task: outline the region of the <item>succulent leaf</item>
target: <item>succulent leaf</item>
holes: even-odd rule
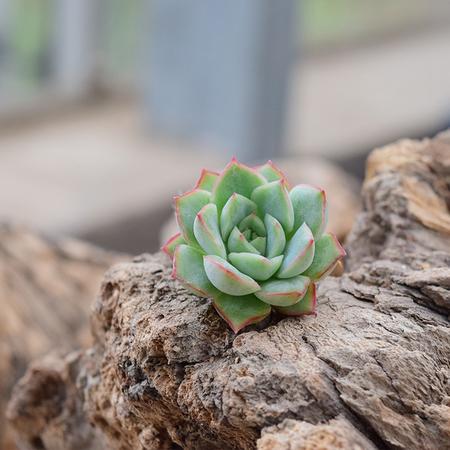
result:
[[[254,248],[255,248],[260,252],[258,253],[263,254],[265,253],[266,245],[266,238],[264,237],[256,237],[256,238],[250,241],[250,242]]]
[[[290,278],[298,275],[304,272],[311,264],[313,260],[315,252],[315,242],[311,231],[305,222],[294,234],[287,244],[284,253],[284,259],[277,276],[279,278]]]
[[[255,296],[264,302],[276,306],[290,306],[300,301],[306,293],[307,290],[310,283],[310,278],[303,276],[297,276],[284,280],[271,280],[261,284],[261,290],[255,293]]]
[[[273,217],[269,214],[266,214],[264,220],[267,235],[266,248],[266,257],[271,258],[282,254],[286,244],[286,239],[284,231],[279,221]]]
[[[327,209],[327,205],[325,191],[316,187],[302,184],[296,186],[291,190],[290,195],[294,210],[294,231],[304,223],[308,225],[312,232],[315,238],[320,237],[326,227],[328,214]]]
[[[252,232],[252,230],[248,229],[243,231],[242,232],[242,233],[245,237],[247,240],[251,240]]]
[[[240,253],[238,252],[257,253],[255,254],[261,253],[251,244],[250,244],[244,234],[240,232],[238,228],[234,227],[228,239],[227,243],[229,252],[233,252]]]
[[[308,276],[315,281],[319,280],[327,275],[331,272],[338,261],[346,255],[346,253],[334,234],[330,233],[326,233],[321,238],[316,241],[315,245],[316,249],[313,261],[307,270],[302,275]]]
[[[249,167],[239,163],[233,159],[220,175],[213,188],[211,201],[216,204],[220,212],[232,194],[237,193],[249,198],[254,190],[256,188],[266,183],[265,178]]]
[[[219,294],[218,293],[217,289],[212,285],[207,276],[203,264],[203,254],[198,250],[187,245],[182,244],[177,247],[174,254],[173,265],[173,276],[179,280],[187,289],[196,294],[203,297],[208,297]]]
[[[286,233],[288,233],[292,230],[294,222],[294,210],[287,190],[282,179],[278,181],[271,182],[257,188],[252,193],[251,198],[257,205],[262,215],[269,214],[278,220],[281,224]]]
[[[194,234],[197,241],[206,254],[210,254],[219,256],[226,259],[226,249],[221,237],[219,227],[217,209],[216,205],[209,203],[202,208],[197,215],[194,221]]]
[[[181,237],[181,233],[176,233],[175,235],[168,239],[168,240],[162,248],[162,251],[166,253],[170,258],[172,258],[174,253],[177,246],[182,244],[186,244],[186,242],[182,236]]]
[[[239,270],[255,280],[261,280],[263,281],[269,279],[279,268],[283,259],[283,256],[279,256],[269,259],[261,255],[253,253],[230,253],[228,256],[230,262]]]
[[[281,180],[286,180],[285,176],[279,168],[270,160],[268,162],[262,165],[255,167],[255,170],[259,173],[264,176],[265,179],[269,182]]]
[[[263,222],[255,213],[251,213],[241,221],[238,227],[240,231],[249,230],[253,231],[259,236],[266,236],[266,230]]]
[[[176,214],[180,232],[168,240],[162,249],[173,258],[173,275],[190,290],[198,295],[212,298],[214,307],[235,332],[249,324],[260,321],[270,313],[271,307],[288,316],[297,316],[314,313],[316,302],[316,282],[329,274],[335,265],[346,253],[333,234],[323,234],[326,225],[327,208],[324,190],[308,185],[298,185],[288,192],[288,183],[282,172],[270,161],[253,169],[239,163],[234,158],[220,174],[204,169],[193,190],[175,198]]]
[[[225,294],[220,294],[213,298],[213,305],[219,314],[228,324],[232,330],[236,333],[246,326],[260,321],[269,315],[271,310],[271,306],[258,300],[254,295],[250,295],[235,297]]]
[[[233,229],[238,224],[251,213],[256,211],[257,207],[255,203],[240,194],[234,193],[229,199],[225,205],[221,213],[220,221],[221,233],[224,240],[226,240]]]
[[[211,192],[217,179],[218,179],[219,175],[218,173],[205,169],[203,169],[199,178],[195,186],[195,189],[202,189]]]
[[[203,258],[204,267],[208,278],[214,286],[222,292],[234,296],[241,296],[253,293],[260,289],[259,284],[247,275],[241,272],[232,265],[222,258],[214,255],[208,255]]]
[[[294,304],[290,306],[281,307],[279,306],[274,306],[275,309],[280,313],[287,316],[299,316],[315,314],[316,304],[316,286],[314,283],[310,283],[305,295],[301,300]]]
[[[210,193],[204,190],[198,189],[184,194],[175,198],[176,217],[179,228],[184,239],[191,245],[198,246],[193,230],[193,226],[197,213],[210,201]]]

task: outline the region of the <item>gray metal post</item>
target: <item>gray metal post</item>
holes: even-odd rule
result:
[[[60,92],[69,96],[77,96],[86,92],[89,88],[96,69],[96,25],[98,0],[56,0],[54,61],[55,67],[55,76]]]
[[[148,68],[144,89],[150,125],[155,131],[204,143],[229,155],[236,154],[242,161],[262,160],[282,152],[289,74],[294,55],[295,0],[152,0],[150,13],[151,21],[149,27]]]

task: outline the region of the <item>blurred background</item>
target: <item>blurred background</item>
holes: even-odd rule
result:
[[[285,170],[291,183],[313,183],[326,189],[329,202],[329,227],[343,242],[360,207],[359,194],[366,156],[374,148],[404,137],[423,138],[450,127],[450,0],[0,0],[0,306],[0,448],[15,449],[13,434],[4,414],[12,389],[31,361],[51,351],[89,346],[89,312],[107,267],[134,254],[156,251],[173,230],[172,196],[192,187],[203,167],[219,170],[233,156],[254,165],[271,158]],[[91,246],[71,237],[82,238],[113,252]],[[38,438],[28,443],[35,448],[45,447]]]
[[[232,155],[253,164],[271,158],[287,169],[294,182],[311,180],[333,190],[336,180],[350,196],[357,195],[367,153],[373,148],[399,138],[430,136],[450,125],[450,2],[446,0],[263,0],[152,0],[0,0],[0,221],[24,224],[51,236],[75,235],[111,249],[135,253],[157,250],[168,219],[172,195],[192,186],[202,166],[218,170]],[[342,194],[336,201],[347,202]]]

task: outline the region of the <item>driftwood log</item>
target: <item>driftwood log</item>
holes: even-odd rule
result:
[[[51,240],[22,227],[5,224],[0,225],[0,449],[12,448],[12,436],[5,423],[4,413],[12,388],[32,360],[56,348],[67,351],[89,343],[89,330],[88,321],[90,306],[106,269],[112,264],[119,260],[118,256],[76,240],[63,239]]]
[[[34,364],[16,387],[7,412],[24,448],[67,449],[109,448],[116,449],[254,449],[432,449],[450,449],[450,245],[450,135],[442,135],[430,141],[402,141],[373,152],[368,161],[366,180],[363,189],[363,212],[358,216],[346,246],[349,254],[346,271],[341,278],[330,277],[320,285],[317,318],[285,319],[274,316],[261,326],[250,328],[235,336],[212,309],[209,301],[196,298],[171,279],[169,264],[161,254],[138,257],[134,262],[115,266],[105,276],[92,318],[94,344],[89,350]]]

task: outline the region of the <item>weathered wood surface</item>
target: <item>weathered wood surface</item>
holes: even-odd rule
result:
[[[70,350],[89,343],[89,311],[93,298],[98,290],[104,272],[111,264],[119,260],[118,256],[75,240],[59,240],[51,241],[23,227],[0,224],[0,420],[0,448],[8,448],[13,445],[10,430],[5,426],[4,413],[12,387],[24,373],[30,361],[56,348]]]
[[[17,386],[7,414],[21,436],[22,442],[36,449],[78,449],[82,448],[145,449],[183,448],[194,449],[333,449],[450,449],[450,441],[450,219],[450,136],[442,135],[430,141],[402,141],[371,153],[363,193],[363,211],[357,218],[347,244],[349,254],[346,273],[340,278],[327,278],[320,287],[317,318],[293,319],[271,318],[263,325],[245,330],[235,337],[212,309],[210,302],[196,298],[171,279],[169,263],[160,254],[140,257],[132,263],[117,265],[107,273],[91,319],[95,343],[90,349],[55,361],[35,364]]]

